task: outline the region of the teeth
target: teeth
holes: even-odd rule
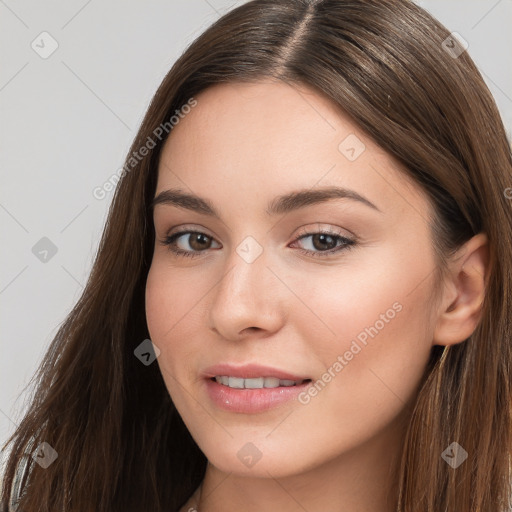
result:
[[[273,388],[278,387],[280,383],[279,379],[278,379],[274,377],[265,377],[264,380],[264,386],[262,387],[269,388]]]
[[[244,380],[243,378],[229,377],[228,386],[232,388],[244,388]]]
[[[264,386],[264,380],[266,380],[262,377],[258,378],[254,378],[244,379],[240,379],[243,380],[243,387],[253,389],[263,388]]]
[[[273,377],[262,377],[245,379],[231,376],[216,376],[215,379],[217,383],[236,389],[260,389],[265,388],[288,387],[301,384],[303,380],[296,381],[290,380],[283,380]]]

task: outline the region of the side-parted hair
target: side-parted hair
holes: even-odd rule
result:
[[[403,165],[405,173],[426,192],[434,211],[430,224],[440,280],[451,254],[474,235],[483,231],[489,237],[490,267],[480,322],[471,337],[443,352],[444,347],[434,346],[411,418],[396,475],[398,512],[509,512],[511,505],[512,224],[512,201],[504,191],[512,186],[512,152],[497,107],[475,64],[464,50],[458,57],[449,51],[450,32],[427,12],[408,0],[254,0],[239,6],[220,18],[188,47],[163,80],[153,98],[126,159],[126,170],[118,183],[88,282],[79,300],[60,327],[36,375],[35,391],[25,416],[2,450],[11,445],[5,468],[0,511],[6,512],[20,493],[19,510],[24,512],[177,511],[203,480],[207,460],[190,435],[173,404],[157,364],[145,366],[134,355],[135,348],[149,336],[145,314],[145,285],[155,243],[151,204],[155,192],[159,159],[166,137],[156,131],[193,98],[212,84],[276,79],[292,85],[306,85],[333,101],[373,140]],[[440,455],[454,441],[467,451],[468,459],[455,470]],[[45,441],[59,454],[46,470],[34,461],[30,454]],[[152,138],[155,147],[133,165],[133,155]]]

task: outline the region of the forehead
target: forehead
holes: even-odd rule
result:
[[[426,216],[429,204],[425,194],[404,172],[399,162],[377,145],[356,125],[342,109],[327,98],[306,86],[277,82],[264,81],[253,83],[225,83],[212,86],[195,97],[197,105],[181,118],[172,130],[164,146],[160,161],[157,192],[172,187],[188,188],[196,194],[208,197],[215,193],[221,203],[233,193],[243,194],[247,198],[269,199],[273,196],[293,189],[336,186],[354,189],[362,192],[383,211],[394,211],[398,214],[413,213]]]

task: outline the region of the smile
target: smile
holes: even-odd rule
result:
[[[215,376],[214,379],[217,383],[234,389],[261,389],[266,388],[289,387],[299,385],[310,379],[301,379],[297,381],[285,379],[283,380],[273,377],[242,378],[230,376]]]

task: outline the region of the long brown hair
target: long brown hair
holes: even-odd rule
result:
[[[490,269],[480,322],[471,337],[444,352],[435,346],[412,414],[397,476],[397,509],[401,512],[505,512],[511,508],[511,389],[512,205],[504,191],[512,185],[512,154],[496,104],[467,52],[454,57],[444,43],[451,33],[423,9],[406,0],[253,0],[227,13],[193,42],[176,62],[156,92],[127,157],[124,172],[117,187],[89,279],[81,297],[54,338],[37,375],[37,388],[27,413],[3,449],[12,444],[6,466],[0,511],[6,511],[23,454],[30,467],[23,481],[20,508],[23,512],[150,511],[178,510],[201,482],[207,462],[173,406],[157,364],[143,365],[133,354],[137,346],[149,337],[145,316],[145,282],[152,257],[154,235],[150,205],[155,190],[159,157],[165,138],[158,130],[192,98],[212,84],[231,81],[254,81],[266,78],[307,85],[335,102],[378,144],[402,163],[407,174],[427,193],[436,212],[432,223],[433,243],[439,258],[440,275],[449,256],[475,233],[487,233],[490,249]],[[455,440],[468,452],[468,460],[454,471],[440,455]],[[57,459],[44,470],[29,455],[45,441],[59,453]],[[155,145],[143,159],[132,158],[151,138]]]

